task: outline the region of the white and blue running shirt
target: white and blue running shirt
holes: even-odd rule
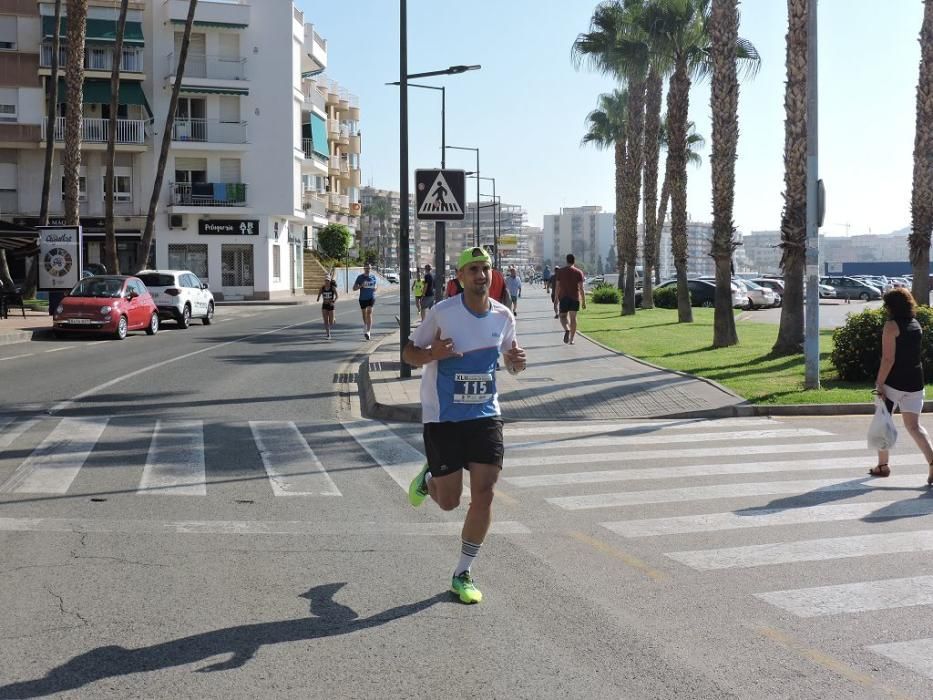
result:
[[[453,339],[454,350],[463,356],[430,362],[424,366],[420,390],[423,423],[458,422],[500,415],[496,382],[496,364],[500,353],[508,351],[516,338],[514,317],[509,309],[495,300],[490,300],[490,308],[485,314],[475,314],[465,304],[462,293],[434,305],[410,339],[419,348],[427,348],[433,343],[438,328],[442,338]]]

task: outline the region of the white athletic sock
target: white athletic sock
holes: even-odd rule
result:
[[[455,577],[465,571],[469,571],[473,562],[478,555],[481,544],[476,544],[462,540],[461,556],[459,561],[455,570]]]

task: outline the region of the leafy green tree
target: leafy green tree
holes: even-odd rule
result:
[[[323,254],[332,259],[340,260],[346,257],[353,240],[352,235],[347,227],[341,224],[331,223],[324,227],[318,234],[318,248]]]

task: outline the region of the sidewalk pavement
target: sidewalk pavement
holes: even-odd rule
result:
[[[609,349],[579,334],[572,345],[562,343],[563,331],[544,290],[526,285],[518,307],[517,336],[528,357],[527,369],[515,377],[502,370],[496,375],[503,418],[507,420],[612,420],[672,417],[714,417],[752,414],[753,408],[744,399],[712,381],[657,367]],[[419,394],[421,369],[413,367],[411,378],[400,379],[399,333],[394,333],[383,340],[360,366],[359,379],[364,415],[382,420],[420,423],[421,411]]]
[[[46,335],[51,335],[52,323],[51,317],[47,311],[37,311],[26,308],[24,318],[23,313],[19,308],[11,308],[6,319],[0,318],[0,345],[27,341]]]

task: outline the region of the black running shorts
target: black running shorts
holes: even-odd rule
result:
[[[462,469],[468,469],[468,463],[492,464],[502,468],[504,449],[502,419],[497,417],[491,417],[459,422],[424,423],[423,435],[428,464],[432,476],[444,476]]]
[[[322,306],[322,310],[329,311],[333,311],[335,308],[333,304],[331,303],[323,303]]]
[[[365,300],[361,299],[360,298],[359,303],[361,309],[370,307],[374,307],[375,298]]]
[[[564,297],[560,299],[559,308],[560,313],[566,313],[571,311],[575,312],[579,311],[580,305],[580,301],[569,297]]]

